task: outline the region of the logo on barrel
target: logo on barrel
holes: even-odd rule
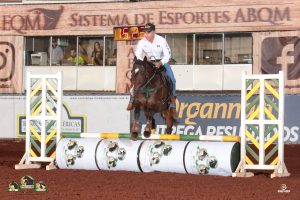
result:
[[[82,158],[84,155],[84,148],[83,146],[79,146],[76,141],[73,140],[69,140],[68,144],[67,142],[67,147],[64,147],[64,152],[65,162],[67,167],[74,165],[77,158]]]
[[[156,142],[150,146],[150,166],[154,165],[159,163],[163,156],[168,156],[170,155],[172,150],[172,146],[167,144],[164,144],[166,143],[162,141],[158,141]]]
[[[126,155],[126,151],[125,148],[120,148],[118,143],[116,142],[110,141],[109,143],[105,149],[106,160],[107,166],[109,169],[117,166],[118,161],[120,161],[124,160]]]
[[[197,170],[199,174],[208,174],[210,169],[213,168],[213,169],[217,168],[218,162],[217,158],[214,156],[209,156],[209,155],[206,149],[204,148],[197,147],[197,149],[196,156],[194,156],[195,164]]]

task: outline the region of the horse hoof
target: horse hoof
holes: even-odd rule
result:
[[[168,134],[168,135],[172,134],[172,128],[167,128],[166,130],[166,134]]]
[[[132,134],[131,132],[131,140],[136,141],[138,137],[138,133],[137,132],[133,132]]]
[[[149,138],[151,134],[151,131],[144,131],[144,134],[143,134],[145,138]]]

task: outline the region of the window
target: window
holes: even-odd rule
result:
[[[191,34],[167,34],[166,37],[168,43],[171,50],[171,58],[170,63],[173,64],[183,65],[184,64],[192,64],[193,62],[193,35]]]
[[[222,64],[222,60],[223,38],[222,34],[199,34],[201,35],[196,35],[195,48],[195,64],[198,65],[215,65]]]
[[[105,65],[108,66],[116,66],[117,62],[117,42],[113,40],[113,37],[105,37]]]
[[[115,42],[112,37],[94,37],[58,36],[52,37],[26,37],[25,42],[25,64],[28,65],[51,66],[59,65],[72,66],[87,66],[91,65],[98,66],[116,66],[117,46]]]
[[[79,37],[79,43],[78,50],[79,60],[82,60],[82,62],[79,62],[78,65],[88,65],[103,66],[103,60],[104,54],[103,56],[104,45],[104,41],[103,37]]]
[[[68,66],[77,64],[76,63],[76,37],[52,37],[51,40],[52,44],[48,51],[50,55],[51,59],[50,65],[68,65]],[[72,58],[73,56],[74,58],[74,59]]]
[[[225,51],[224,55],[225,55],[224,59],[224,63],[227,64],[251,64],[252,62],[252,37],[251,33],[225,33]]]
[[[50,37],[27,37],[25,41],[25,64],[28,65],[37,65],[44,66],[49,65],[48,60],[49,62],[48,56],[49,58],[48,50],[50,41]]]

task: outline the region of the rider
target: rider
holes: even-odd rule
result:
[[[176,81],[172,70],[168,62],[170,62],[169,61],[171,57],[171,51],[167,42],[166,39],[161,36],[157,35],[155,32],[155,25],[151,23],[147,23],[145,26],[144,31],[144,38],[139,41],[136,48],[135,55],[139,60],[143,60],[143,56],[146,56],[148,61],[150,61],[154,62],[156,68],[161,68],[159,67],[164,66],[166,70],[166,73],[171,80],[173,85],[173,89],[172,91],[170,108],[175,110],[176,106],[175,104],[176,96]],[[127,110],[132,110],[133,108],[133,99],[132,94],[131,92],[130,101],[127,107]]]

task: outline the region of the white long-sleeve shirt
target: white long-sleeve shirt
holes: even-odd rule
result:
[[[58,46],[54,47],[56,48],[52,48],[51,62],[53,66],[54,65],[60,64],[60,63],[63,59],[64,56],[62,48]]]
[[[152,43],[145,38],[141,39],[138,43],[135,53],[135,55],[139,60],[143,60],[144,56],[146,56],[150,58],[152,60],[161,60],[161,61],[163,65],[170,61],[171,56],[171,52],[168,44],[165,38],[156,34],[155,33],[154,39]]]

